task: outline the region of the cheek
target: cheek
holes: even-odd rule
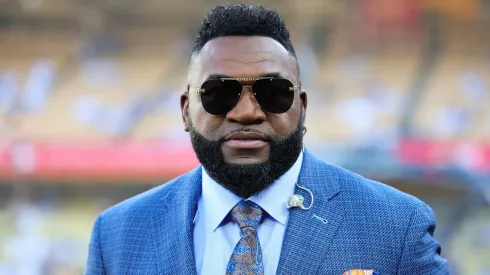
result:
[[[298,123],[300,118],[301,109],[301,105],[299,96],[297,96],[293,105],[289,111],[283,114],[270,117],[270,123],[278,135],[283,136],[287,136],[291,134],[298,127]]]
[[[285,137],[291,134],[296,129],[298,122],[299,117],[297,112],[287,112],[289,113],[278,115],[270,116],[268,119],[271,126],[274,130],[275,134],[279,137]]]
[[[297,121],[292,118],[284,117],[286,118],[275,119],[271,119],[271,124],[275,131],[280,137],[284,137],[288,136],[296,129]]]
[[[190,116],[194,127],[196,131],[208,139],[213,140],[217,139],[217,131],[221,124],[222,124],[223,118],[222,118],[208,114],[201,106],[196,106],[193,108],[189,108]]]

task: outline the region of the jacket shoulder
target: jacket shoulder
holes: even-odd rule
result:
[[[125,200],[107,209],[100,214],[101,219],[104,221],[104,224],[119,224],[129,218],[133,221],[138,218],[144,221],[152,216],[153,213],[163,208],[170,207],[166,204],[167,198],[173,197],[177,194],[180,193],[182,189],[186,188],[185,184],[188,180],[196,175],[200,170],[197,167],[196,169],[171,180],[161,185],[155,187]]]
[[[401,191],[393,187],[377,181],[369,179],[345,169],[332,165],[324,163],[326,168],[330,170],[335,174],[340,186],[341,196],[345,199],[351,202],[352,206],[359,210],[362,207],[368,207],[361,210],[363,211],[377,213],[383,212],[389,216],[398,216],[409,217],[412,213],[418,209],[426,209],[432,211],[424,202],[414,196]]]
[[[148,263],[154,256],[149,250],[154,241],[154,229],[155,220],[163,215],[169,215],[173,217],[178,214],[173,206],[181,201],[178,198],[197,191],[196,187],[199,183],[200,167],[190,172],[161,185],[119,203],[102,212],[97,219],[93,231],[92,236],[90,257],[93,268],[102,266],[107,270],[112,270],[119,274],[122,268],[129,265],[135,269],[141,269],[142,274],[149,274],[147,269],[151,267]],[[141,259],[149,259],[142,262]]]

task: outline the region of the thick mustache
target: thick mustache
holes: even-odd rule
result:
[[[249,133],[256,133],[261,135],[265,137],[266,139],[266,141],[272,141],[272,137],[258,130],[251,128],[239,128],[241,129],[236,129],[229,132],[228,132],[219,139],[219,142],[222,143],[226,141],[226,137],[227,137],[233,134],[238,133],[248,132]]]

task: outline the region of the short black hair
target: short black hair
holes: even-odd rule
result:
[[[293,46],[290,40],[290,35],[285,23],[277,11],[258,5],[236,4],[225,4],[221,5],[217,5],[210,9],[206,15],[199,28],[192,49],[192,55],[197,53],[203,48],[205,44],[211,40],[219,37],[234,36],[263,36],[271,38],[279,42],[292,56],[296,58],[296,54]]]

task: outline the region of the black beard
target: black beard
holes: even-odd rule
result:
[[[268,160],[264,163],[252,164],[231,164],[225,162],[221,147],[223,141],[215,141],[209,140],[204,137],[195,130],[191,122],[189,129],[192,145],[199,160],[211,178],[233,193],[242,198],[248,198],[259,193],[272,185],[276,180],[290,169],[296,161],[303,147],[303,123],[300,118],[297,129],[284,139],[276,140],[269,138],[270,152]],[[246,128],[242,131],[254,131]]]

